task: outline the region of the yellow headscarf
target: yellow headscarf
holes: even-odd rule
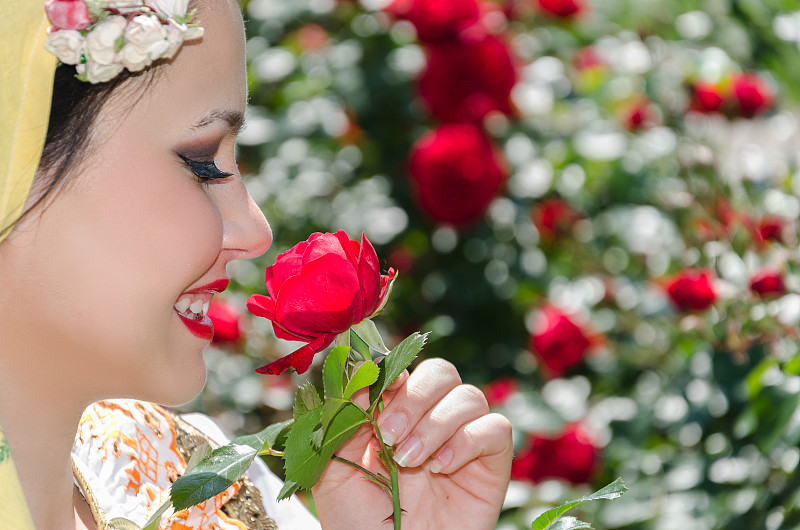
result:
[[[43,44],[47,36],[46,30],[49,25],[42,0],[3,0],[0,4],[0,35],[5,35],[3,44],[0,48],[0,230],[13,223],[21,213],[30,190],[32,181],[38,165],[47,130],[56,58],[44,48]]]
[[[0,4],[0,34],[5,36],[0,51],[0,230],[13,223],[22,212],[41,154],[47,129],[56,58],[43,47],[49,23],[41,0],[3,0]],[[0,519],[6,527],[23,530],[34,529],[5,438],[0,428]]]

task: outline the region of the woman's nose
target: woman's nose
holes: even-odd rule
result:
[[[226,201],[225,208],[220,211],[223,218],[223,250],[233,251],[235,255],[231,259],[250,259],[261,255],[268,249],[272,241],[272,235],[270,227],[263,213],[240,181],[240,189],[236,195],[237,199],[232,201]]]

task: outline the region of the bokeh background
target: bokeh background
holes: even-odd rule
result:
[[[207,353],[210,375],[206,391],[186,408],[211,414],[232,434],[250,433],[289,416],[294,387],[319,373],[263,377],[252,371],[299,346],[275,339],[268,321],[247,315],[243,304],[249,294],[264,291],[264,268],[283,252],[315,231],[346,230],[354,239],[364,232],[376,246],[383,265],[400,271],[393,299],[378,325],[393,343],[419,328],[432,334],[424,355],[448,358],[514,425],[516,454],[512,482],[499,529],[525,528],[545,508],[623,477],[631,491],[621,499],[587,506],[577,515],[601,529],[787,529],[800,527],[800,360],[797,328],[800,321],[800,260],[796,227],[800,211],[800,6],[792,0],[245,0],[251,105],[238,152],[249,189],[271,222],[276,240],[264,258],[231,266],[232,287],[212,309],[219,337]]]

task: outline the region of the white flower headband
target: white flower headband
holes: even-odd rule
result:
[[[63,63],[76,66],[79,79],[93,83],[107,82],[115,77],[124,69],[134,72],[140,71],[158,59],[173,57],[184,41],[201,37],[204,29],[193,21],[195,10],[187,14],[189,0],[51,0],[44,5],[52,25],[49,29],[45,47]]]

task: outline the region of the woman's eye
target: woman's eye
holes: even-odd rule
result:
[[[200,181],[205,183],[217,179],[222,179],[231,176],[232,174],[221,170],[217,167],[214,160],[197,160],[191,159],[183,155],[178,155],[187,165],[190,169]]]

